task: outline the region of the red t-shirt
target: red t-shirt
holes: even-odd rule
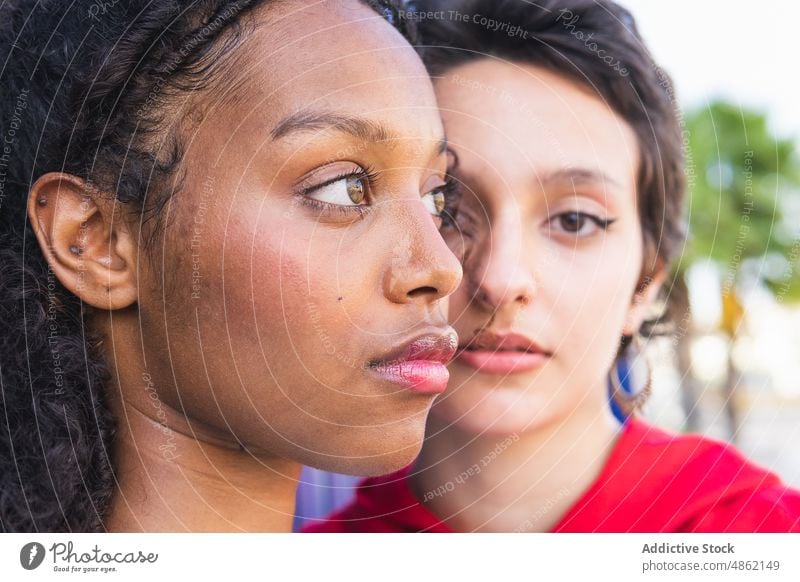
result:
[[[626,423],[609,458],[597,479],[551,531],[560,532],[800,532],[800,492],[784,485],[776,475],[747,461],[738,450],[727,444],[695,435],[673,435],[635,418]],[[306,527],[305,532],[453,532],[451,528],[444,524],[414,496],[406,479],[411,468],[408,467],[394,474],[362,481],[352,502],[323,521]]]

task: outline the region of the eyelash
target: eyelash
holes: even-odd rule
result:
[[[439,217],[442,221],[441,228],[450,227],[454,226],[456,218],[458,214],[458,209],[460,198],[459,184],[457,179],[448,173],[445,177],[445,183],[437,189],[443,191],[445,198],[445,206]]]
[[[308,197],[310,194],[316,191],[341,180],[354,178],[364,180],[368,189],[367,194],[369,196],[371,190],[374,186],[381,173],[368,166],[358,171],[352,172],[344,172],[322,183],[311,186],[300,190],[299,192],[302,203],[318,211],[325,213],[330,213],[334,212],[343,215],[350,215],[357,214],[359,219],[367,215],[372,208],[371,204],[347,205],[343,205],[333,204]]]
[[[604,219],[587,212],[575,211],[567,211],[552,216],[545,224],[551,224],[564,216],[572,214],[590,221],[603,231],[607,231],[617,220],[616,218],[612,219]],[[475,228],[474,219],[469,219],[468,214],[463,214],[468,223],[459,225],[459,231],[464,238],[470,239],[474,236],[473,228]],[[561,234],[575,238],[589,238],[594,233],[587,235],[581,235],[576,232],[571,232],[565,229]],[[449,225],[454,226],[456,222],[452,221]]]
[[[346,205],[333,204],[310,198],[308,195],[340,180],[354,178],[366,181],[368,197],[380,176],[380,172],[375,171],[372,167],[368,166],[356,172],[344,172],[322,183],[299,190],[301,202],[318,211],[327,213],[334,212],[345,215],[357,214],[359,219],[367,215],[372,209],[372,204]],[[456,211],[450,212],[457,204],[457,193],[458,187],[457,182],[453,177],[446,175],[444,184],[433,190],[441,190],[445,197],[445,208],[439,216],[433,218],[440,218],[443,226],[452,224]]]
[[[599,228],[604,231],[608,230],[610,226],[614,224],[617,219],[604,219],[587,212],[575,211],[567,211],[555,215],[547,221],[549,225],[565,216],[574,215],[580,219],[588,220],[594,223]],[[569,231],[565,229],[564,234],[573,236],[579,238],[584,238],[592,235],[581,235],[576,232]]]

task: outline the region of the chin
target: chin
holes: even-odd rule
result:
[[[344,474],[369,477],[385,475],[399,470],[407,466],[413,462],[420,452],[421,446],[415,448],[414,452],[385,454],[381,456],[368,459],[362,459],[354,460],[332,468],[326,468],[326,470]]]
[[[350,428],[339,434],[336,440],[323,455],[312,450],[303,451],[302,458],[294,457],[302,463],[318,469],[344,474],[362,476],[376,476],[391,473],[411,464],[419,454],[423,443],[425,427],[425,416],[385,427],[372,427],[361,429]]]
[[[316,456],[306,459],[303,463],[318,469],[342,474],[358,476],[379,476],[394,472],[412,463],[419,453],[421,448],[421,439],[416,446],[389,453],[384,453],[380,455],[360,458],[332,457],[322,457]]]
[[[451,425],[469,434],[507,436],[535,430],[554,419],[553,403],[547,398],[524,389],[511,389],[497,388],[477,389],[465,384],[447,398],[437,402],[431,412],[436,418],[439,424]]]
[[[475,411],[455,417],[445,414],[435,413],[440,422],[444,422],[449,427],[454,427],[465,433],[473,435],[496,436],[507,436],[530,429],[527,422],[509,422],[502,418],[490,417],[484,414],[476,413]]]

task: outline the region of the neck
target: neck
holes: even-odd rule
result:
[[[105,523],[107,531],[142,532],[226,532],[230,531],[271,532],[291,531],[296,491],[300,468],[297,463],[244,449],[237,443],[186,419],[160,401],[157,407],[125,400],[111,402],[118,426],[114,449],[117,485]]]
[[[423,450],[415,465],[411,486],[417,498],[455,531],[468,532],[476,531],[499,532],[529,531],[538,532],[551,531],[598,477],[616,442],[620,426],[604,404],[600,408],[596,405],[573,411],[565,419],[513,434],[481,434],[467,433],[454,424],[446,422],[432,414],[428,422],[428,433]]]
[[[152,338],[147,343],[140,341],[140,313],[131,310],[115,315],[113,328],[107,314],[94,314],[91,323],[107,340],[102,344],[106,361],[118,363],[106,388],[107,402],[116,420],[113,456],[116,484],[104,522],[106,530],[114,532],[268,532],[291,532],[300,464],[259,450],[246,449],[230,432],[189,417],[159,395],[171,392],[161,382],[174,377],[170,361],[160,361],[160,354],[170,353]],[[144,362],[143,347],[150,348],[150,375]]]

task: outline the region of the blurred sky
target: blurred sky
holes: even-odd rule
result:
[[[800,4],[794,0],[617,0],[634,14],[642,34],[657,60],[673,76],[680,101],[684,106],[697,107],[718,96],[743,106],[754,106],[768,113],[772,127],[781,137],[792,137],[800,143],[800,97],[797,90],[800,86],[800,38],[797,33],[797,24],[800,20]]]

